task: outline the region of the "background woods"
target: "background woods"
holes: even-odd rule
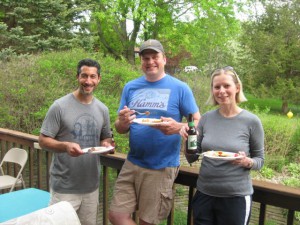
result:
[[[214,68],[229,65],[233,65],[243,79],[245,87],[256,97],[275,97],[282,100],[282,112],[287,113],[290,103],[299,104],[299,89],[295,88],[300,86],[300,26],[299,22],[300,0],[285,1],[273,0],[237,0],[215,1],[194,0],[188,1],[176,0],[172,1],[158,0],[153,1],[137,0],[111,1],[107,0],[99,1],[95,0],[81,1],[68,0],[42,1],[35,1],[1,0],[0,5],[0,61],[10,61],[12,57],[51,51],[68,50],[74,48],[81,48],[91,52],[101,52],[105,57],[109,55],[118,60],[124,59],[132,65],[136,64],[135,50],[144,39],[153,38],[160,39],[166,49],[168,59],[167,71],[173,74],[181,70],[188,65],[198,66],[204,74],[208,75]]]

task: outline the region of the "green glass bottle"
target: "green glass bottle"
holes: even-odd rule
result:
[[[187,133],[188,133],[188,137],[186,143],[186,152],[189,154],[196,154],[197,152],[197,133],[192,114],[189,114],[188,119],[188,123],[189,129]]]

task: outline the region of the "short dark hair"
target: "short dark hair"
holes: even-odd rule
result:
[[[81,72],[81,68],[84,66],[92,67],[96,67],[97,68],[97,72],[98,76],[100,76],[101,68],[100,64],[96,61],[92,59],[86,58],[87,59],[83,59],[78,62],[77,69],[77,75],[78,77]]]

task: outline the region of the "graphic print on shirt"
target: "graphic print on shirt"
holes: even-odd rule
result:
[[[81,147],[88,147],[96,145],[94,144],[95,140],[97,140],[97,134],[99,134],[99,130],[97,128],[97,124],[95,118],[88,114],[84,114],[77,118],[73,126],[73,130],[71,132],[73,136],[74,139],[78,141],[81,145]]]
[[[136,90],[132,96],[132,99],[130,100],[129,107],[130,108],[138,110],[139,109],[145,109],[160,110],[167,111],[171,90],[169,89],[153,89],[150,88],[146,89],[140,89]]]

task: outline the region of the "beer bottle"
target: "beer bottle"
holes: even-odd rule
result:
[[[112,141],[111,145],[115,148],[116,148],[116,146],[114,138],[113,130],[111,127],[111,137]],[[110,154],[114,154],[115,150],[111,150]]]
[[[114,138],[113,129],[111,127],[111,136],[112,142],[112,146],[115,147],[115,142]]]
[[[187,133],[188,133],[188,137],[186,143],[186,152],[189,154],[196,154],[197,152],[197,134],[196,129],[193,118],[193,114],[189,114],[188,119],[188,123],[189,129]]]

